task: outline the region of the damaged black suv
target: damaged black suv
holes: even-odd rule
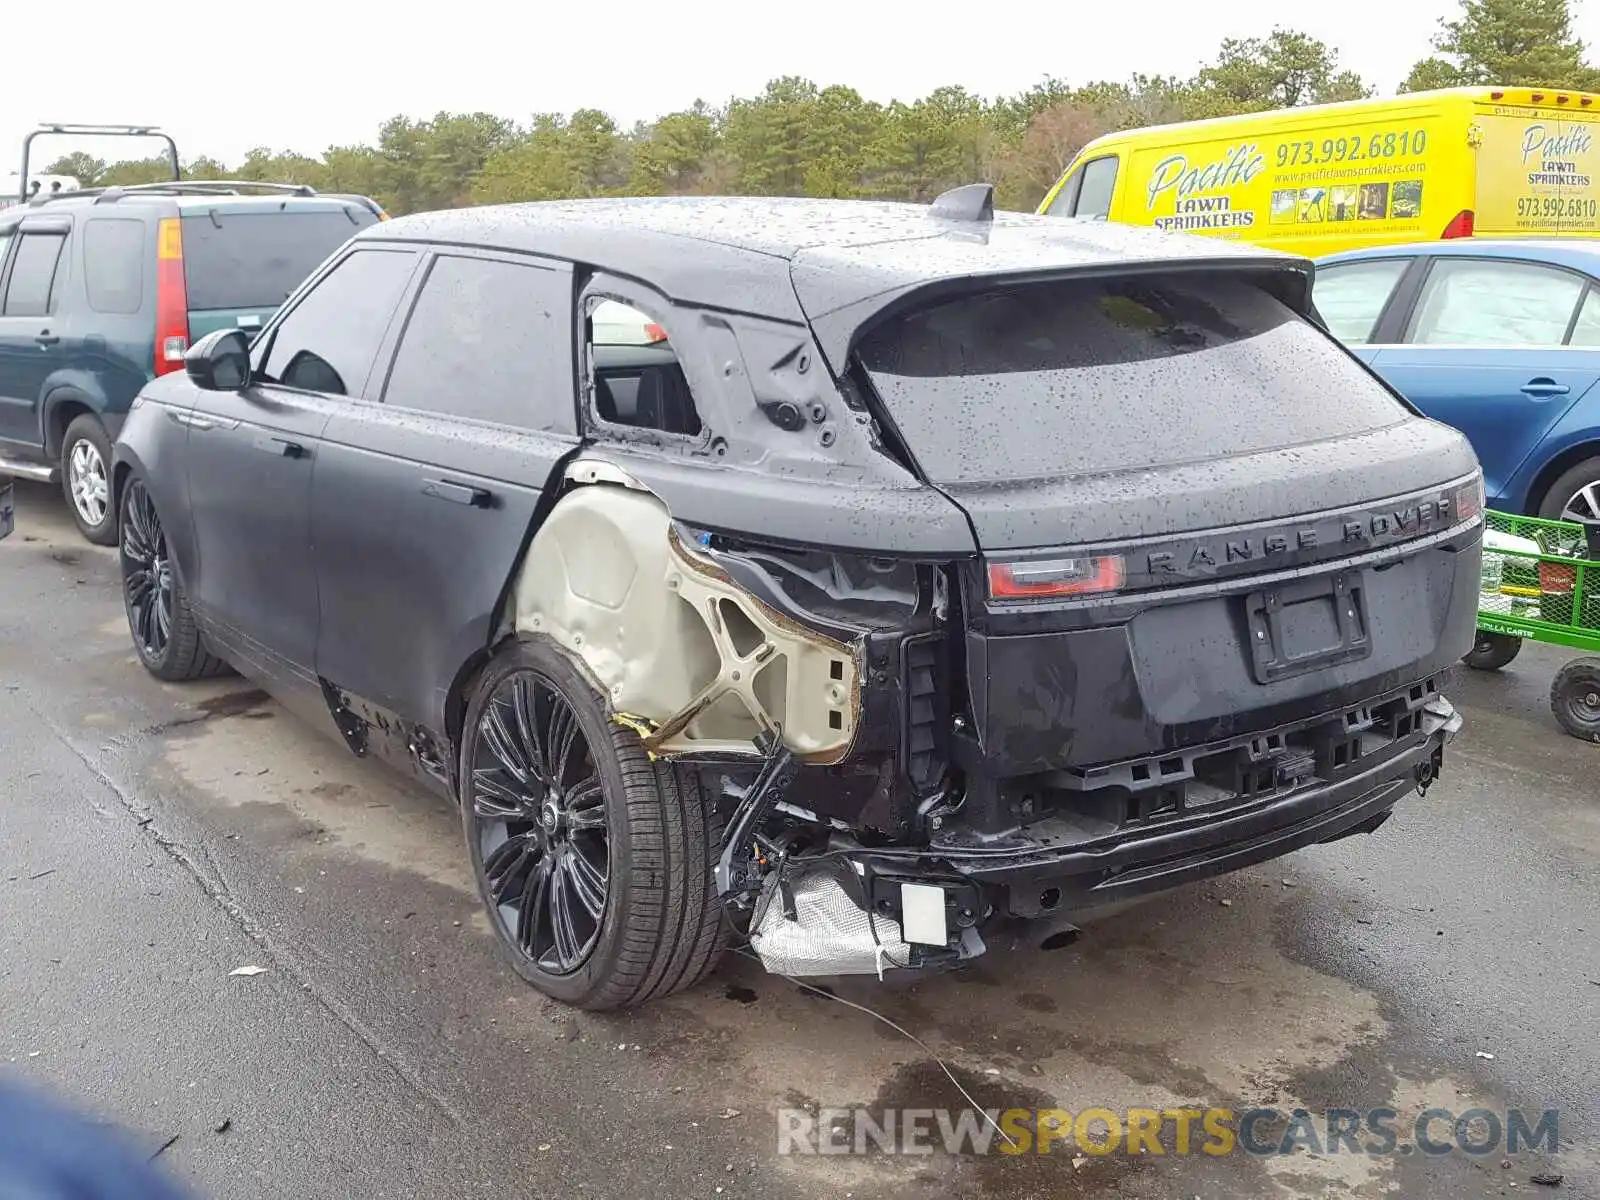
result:
[[[358,753],[393,761],[459,802],[471,861],[509,962],[542,992],[593,1009],[633,1004],[695,983],[737,930],[773,972],[827,974],[948,966],[976,956],[1002,924],[1056,939],[1090,912],[1380,825],[1403,795],[1434,780],[1459,719],[1439,690],[1450,666],[1473,646],[1481,535],[1482,477],[1462,437],[1419,416],[1317,326],[1304,259],[1116,226],[997,214],[981,184],[922,206],[764,199],[663,199],[534,204],[417,215],[365,228],[316,272],[252,342],[236,330],[210,334],[137,402],[114,454],[126,607],[138,656],[161,679],[245,671]]]

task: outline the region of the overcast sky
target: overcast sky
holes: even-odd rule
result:
[[[579,0],[452,0],[442,3],[275,0],[263,5],[135,5],[89,0],[73,6],[70,23],[47,3],[15,4],[0,35],[5,65],[0,120],[0,173],[14,173],[22,135],[39,122],[147,122],[173,133],[185,158],[205,153],[235,164],[253,145],[316,154],[332,144],[372,140],[381,121],[398,112],[422,118],[441,110],[485,110],[520,120],[537,111],[602,107],[624,126],[705,99],[712,103],[760,91],[768,79],[788,73],[853,86],[871,99],[911,98],[956,82],[987,96],[1014,93],[1051,74],[1075,84],[1144,72],[1186,75],[1212,56],[1222,37],[1264,35],[1277,22],[1308,32],[1338,49],[1341,63],[1390,92],[1428,47],[1439,18],[1458,12],[1456,0],[1350,0],[1301,6],[1270,0],[1232,0],[1228,5],[1177,0],[1108,4],[1069,0],[1018,0],[972,3],[968,19],[935,17],[937,10],[957,11],[958,0],[805,0],[801,4],[723,0]],[[81,143],[40,139],[38,166],[80,147],[105,158],[129,157],[137,142]],[[1600,43],[1600,0],[1581,0],[1575,6],[1581,38]]]

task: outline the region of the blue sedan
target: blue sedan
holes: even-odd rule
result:
[[[1435,242],[1364,249],[1318,259],[1313,299],[1329,330],[1428,416],[1459,429],[1469,438],[1482,464],[1490,507],[1529,515],[1580,520],[1600,520],[1600,342],[1600,240],[1485,240]]]

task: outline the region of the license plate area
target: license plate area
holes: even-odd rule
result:
[[[12,482],[8,479],[0,478],[0,540],[14,532],[14,488]]]
[[[1245,600],[1253,677],[1260,683],[1270,683],[1332,665],[1364,659],[1372,650],[1360,573],[1349,572],[1291,583],[1251,593]]]

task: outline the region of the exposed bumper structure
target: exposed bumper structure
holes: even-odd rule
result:
[[[1203,812],[1125,828],[1109,836],[1096,836],[1070,821],[1046,819],[1024,830],[1031,847],[978,862],[961,858],[958,869],[974,881],[1007,889],[1011,915],[1026,917],[1083,912],[1254,865],[1304,847],[1375,829],[1408,791],[1429,785],[1440,771],[1444,746],[1461,726],[1461,717],[1445,699],[1434,697],[1418,710],[1419,731],[1345,768],[1275,792],[1269,798],[1214,815]]]
[[[811,903],[797,906],[781,875],[769,876],[757,924],[767,968],[790,975],[882,971],[884,967],[944,967],[984,952],[977,928],[1008,918],[1027,919],[1048,930],[1122,903],[1257,864],[1302,848],[1378,828],[1408,791],[1427,789],[1442,769],[1444,750],[1463,720],[1430,680],[1371,708],[1339,713],[1208,755],[1264,750],[1272,786],[1150,816],[1134,816],[1114,828],[1067,808],[999,839],[986,839],[950,821],[927,850],[911,855],[862,847],[842,856],[856,871],[848,890],[801,872],[796,886]],[[937,890],[931,932],[914,933],[908,903],[917,900],[916,926],[929,928],[927,894]],[[1320,743],[1319,754],[1303,750]]]

